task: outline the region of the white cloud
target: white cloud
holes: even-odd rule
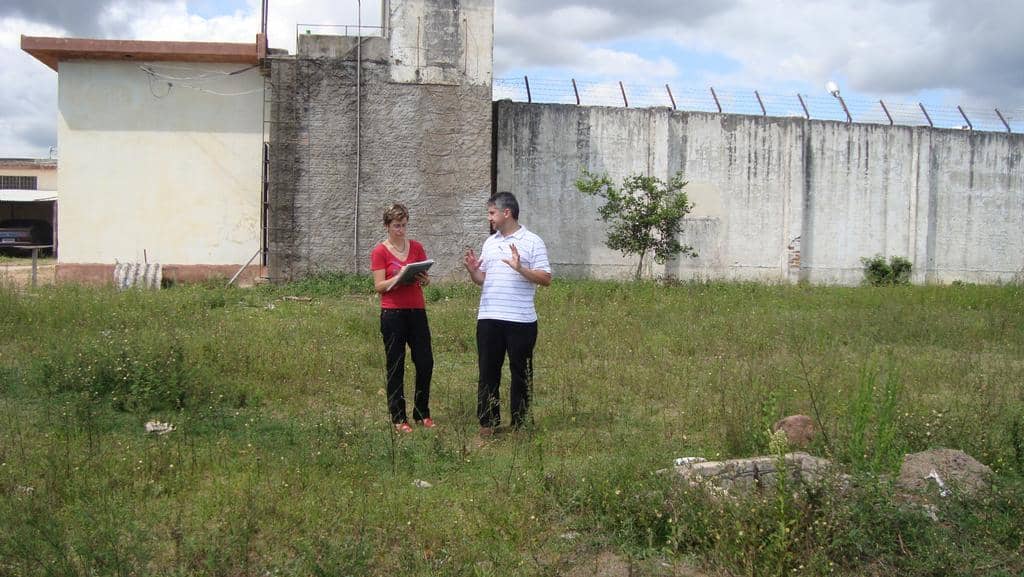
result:
[[[53,71],[20,49],[20,34],[48,36],[59,35],[64,31],[53,26],[31,23],[22,18],[0,18],[0,85],[5,87],[0,93],[0,134],[5,135],[0,141],[0,157],[45,157],[50,146],[56,145],[56,108],[57,74]]]
[[[614,12],[601,8],[575,5],[557,8],[543,18],[525,17],[513,11],[506,11],[500,4],[495,18],[503,23],[499,29],[503,37],[495,42],[495,69],[499,75],[513,68],[541,67],[549,71],[559,70],[565,73],[620,80],[636,80],[671,77],[677,74],[676,64],[665,58],[647,58],[635,52],[608,48],[595,41],[607,37],[618,25]]]
[[[601,48],[596,48],[587,52],[585,57],[589,64],[588,68],[603,77],[625,80],[649,81],[650,79],[667,78],[675,77],[678,71],[674,63],[668,59],[662,58],[655,60],[646,59],[634,53],[612,50]]]
[[[260,14],[253,11],[241,12],[210,18],[206,18],[188,13],[186,1],[178,0],[174,2],[161,2],[146,4],[125,1],[113,4],[106,17],[121,22],[126,31],[125,37],[142,40],[170,40],[224,42],[254,42],[260,26]]]
[[[790,91],[794,85],[819,87],[832,76],[842,78],[849,89],[876,96],[909,96],[924,90],[947,90],[969,99],[1017,104],[1024,96],[1024,37],[1018,33],[1019,22],[1024,21],[1024,2],[929,0],[839,0],[825,2],[742,0],[715,2],[667,2],[663,0],[634,0],[627,2],[608,0],[509,0],[499,4],[496,25],[496,74],[508,69],[566,67],[568,75],[583,75],[592,64],[585,47],[598,41],[615,41],[619,50],[633,38],[673,40],[689,53],[702,52],[739,63],[736,70],[723,69],[702,79],[717,84]],[[636,56],[649,60],[639,48]]]

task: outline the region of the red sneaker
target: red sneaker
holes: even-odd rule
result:
[[[416,423],[425,428],[433,428],[436,426],[433,420],[428,417]]]
[[[397,432],[404,433],[409,433],[413,432],[412,427],[406,422],[402,422],[404,423],[399,423],[395,424],[395,428]]]

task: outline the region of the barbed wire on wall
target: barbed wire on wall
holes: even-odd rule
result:
[[[828,95],[784,94],[710,87],[706,89],[672,87],[667,84],[662,86],[569,80],[533,79],[525,76],[521,78],[494,78],[493,83],[493,99],[526,102],[643,108],[650,107],[667,107],[677,110],[777,117],[795,117],[869,124],[920,126],[994,132],[1024,133],[1024,108],[1000,110],[978,107],[925,105],[921,103],[892,102],[858,97],[853,98]]]

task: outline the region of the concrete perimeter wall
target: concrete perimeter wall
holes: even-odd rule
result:
[[[545,238],[557,275],[627,278],[637,262],[605,248],[605,227],[598,219],[599,199],[584,196],[573,187],[582,169],[608,174],[618,183],[626,174],[647,173],[664,179],[681,170],[689,182],[686,191],[696,205],[680,240],[695,247],[699,256],[651,266],[646,274],[690,278],[857,284],[863,279],[861,258],[877,254],[908,257],[914,264],[914,282],[997,282],[1019,280],[1024,276],[1024,135],[685,112],[660,108],[630,109],[502,102],[495,103],[496,187],[516,193],[522,205],[521,222]]]

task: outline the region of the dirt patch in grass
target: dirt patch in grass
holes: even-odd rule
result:
[[[30,260],[27,265],[22,263],[22,258],[15,261],[0,262],[0,285],[4,286],[23,287],[27,287],[31,285],[32,275],[32,268]],[[37,264],[36,279],[37,285],[50,284],[54,284],[56,276],[56,266],[51,260],[46,264]]]
[[[569,577],[631,577],[635,576],[678,577],[713,577],[693,567],[678,562],[674,563],[655,558],[651,558],[640,560],[630,560],[609,551],[602,551],[586,556],[582,556],[563,563],[569,567],[565,575]]]

